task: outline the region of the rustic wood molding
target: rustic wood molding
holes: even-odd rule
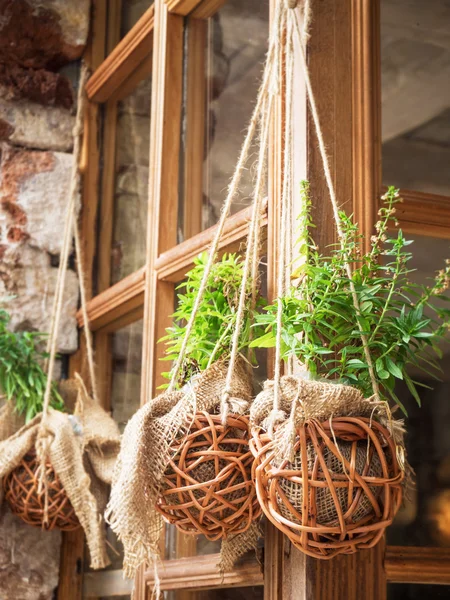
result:
[[[88,82],[86,88],[87,94],[90,101],[98,103],[106,102],[130,76],[133,72],[152,52],[154,20],[154,9],[152,5],[109,55],[93,73]]]
[[[139,306],[143,306],[144,300],[143,296],[144,292],[144,288],[145,268],[144,267],[104,291],[93,298],[87,305],[90,326],[92,331],[96,331],[107,326]],[[79,327],[84,327],[84,322],[81,310],[77,314],[77,319]]]
[[[400,192],[403,202],[396,205],[396,214],[401,228],[409,234],[413,234],[450,239],[450,197],[434,194],[402,189]]]
[[[388,581],[392,583],[444,584],[450,586],[450,548],[406,547],[388,546],[386,551],[385,562],[385,569]]]
[[[218,226],[212,226],[206,230],[192,237],[161,254],[155,262],[155,268],[157,272],[159,280],[166,281],[170,281],[175,283],[181,280],[193,264],[193,260],[202,252],[207,250],[212,241]],[[240,211],[227,219],[222,237],[219,246],[220,250],[225,251],[236,251],[245,240],[248,234],[249,222],[251,218],[251,207]],[[267,224],[267,211],[265,210],[261,223],[265,234],[265,228]]]
[[[164,0],[168,8],[169,12],[185,16],[189,15],[199,19],[207,19],[212,16],[225,4],[226,0]]]
[[[233,570],[222,575],[218,570],[217,565],[220,559],[220,554],[208,555],[182,558],[164,561],[159,569],[162,590],[196,590],[194,589],[260,586],[264,584],[261,566],[256,557],[250,558],[237,565]],[[145,575],[145,582],[147,587],[152,588],[154,581],[154,570],[146,570]]]

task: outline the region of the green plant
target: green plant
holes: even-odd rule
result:
[[[178,383],[182,385],[197,373],[202,371],[220,358],[226,358],[230,351],[244,266],[242,259],[236,254],[224,254],[221,260],[214,264],[203,299],[199,308],[188,343],[185,360],[181,370]],[[172,316],[173,325],[166,330],[167,334],[158,341],[166,343],[166,355],[162,360],[175,361],[180,351],[186,331],[186,326],[191,314],[208,259],[206,251],[194,260],[194,267],[187,273],[186,278],[177,288],[177,307]],[[251,322],[253,310],[251,288],[249,284],[245,301],[245,317],[239,341],[239,352],[249,347],[252,333]],[[173,372],[167,372],[162,375],[170,379]]]
[[[47,377],[41,366],[42,361],[46,358],[47,354],[40,349],[40,344],[45,336],[41,333],[23,332],[12,332],[8,330],[9,315],[4,309],[0,309],[0,390],[6,397],[7,401],[13,401],[18,412],[24,415],[27,422],[42,410]],[[58,410],[64,410],[64,403],[56,388],[56,384],[52,384],[52,391],[51,406]]]
[[[293,286],[282,299],[282,357],[296,356],[314,376],[336,379],[359,388],[367,398],[373,393],[367,361],[363,350],[358,322],[367,337],[376,377],[384,400],[391,398],[405,410],[395,392],[395,381],[403,379],[414,397],[420,405],[417,387],[425,384],[413,380],[407,370],[411,365],[437,379],[441,354],[438,344],[443,338],[448,328],[449,310],[440,307],[436,300],[450,300],[442,293],[448,288],[450,279],[450,260],[428,287],[411,281],[409,264],[412,255],[407,249],[412,242],[405,239],[400,229],[394,237],[389,237],[388,230],[391,224],[397,225],[395,205],[400,202],[399,191],[391,186],[383,198],[384,205],[379,212],[380,219],[376,226],[376,235],[371,237],[369,250],[364,255],[361,251],[363,240],[351,218],[341,211],[340,218],[344,236],[344,249],[339,245],[331,246],[328,256],[320,253],[311,235],[310,201],[308,184],[304,182],[301,189],[304,209],[300,217],[299,251],[307,260],[293,272]],[[277,301],[266,308],[265,314],[257,315],[257,322],[264,327],[264,334],[255,336],[252,347],[271,347],[275,346]],[[350,281],[345,268],[346,261],[351,264],[353,280],[361,311],[358,316],[355,310],[350,289]]]

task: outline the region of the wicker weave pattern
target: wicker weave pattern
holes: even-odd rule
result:
[[[44,493],[38,494],[38,475],[37,471],[39,464],[35,453],[28,453],[17,467],[5,478],[4,483],[5,498],[14,514],[30,525],[47,530],[58,529],[65,531],[72,531],[79,528],[80,524],[68,497],[50,462],[46,462],[46,474],[48,482],[48,523],[44,523]]]
[[[315,420],[308,421],[297,429],[294,464],[277,460],[273,451],[273,444],[268,435],[254,431],[250,446],[255,458],[253,470],[258,499],[265,514],[274,525],[286,534],[294,545],[307,554],[316,558],[329,559],[339,554],[350,554],[360,549],[374,546],[380,540],[386,527],[390,525],[401,503],[402,493],[401,483],[403,476],[397,462],[394,443],[387,429],[375,421],[371,422],[368,418],[342,417],[320,423]]]
[[[174,448],[176,452],[165,473],[163,484],[163,492],[158,502],[157,508],[168,522],[174,524],[185,533],[194,535],[203,534],[212,541],[246,531],[254,519],[258,517],[261,511],[256,496],[255,488],[251,478],[251,469],[253,458],[248,446],[248,417],[232,415],[228,418],[227,426],[223,428],[220,415],[211,415],[206,412],[199,412],[195,416],[189,435],[179,441]]]

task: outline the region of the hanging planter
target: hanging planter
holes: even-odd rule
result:
[[[222,567],[228,569],[242,553],[254,546],[258,536],[255,521],[261,513],[251,475],[253,458],[249,448],[248,412],[252,397],[251,365],[241,356],[250,342],[250,323],[256,289],[241,278],[246,263],[237,256],[225,254],[220,261],[209,266],[209,257],[205,255],[198,257],[180,292],[177,312],[173,315],[174,325],[166,331],[167,359],[177,363],[166,376],[170,379],[169,388],[135,414],[125,430],[107,515],[108,520],[125,545],[125,572],[131,576],[145,554],[151,561],[157,556],[162,518],[183,532],[192,535],[204,535],[210,540],[222,540]],[[238,302],[243,297],[243,319],[237,331]],[[237,345],[234,360],[229,351],[234,339]],[[133,537],[128,537],[127,531],[133,531]]]
[[[390,525],[401,503],[404,473],[397,459],[397,446],[391,433],[392,424],[381,406],[375,406],[353,388],[337,384],[304,380],[300,377],[287,376],[281,378],[281,409],[288,414],[296,398],[303,401],[303,407],[294,412],[295,416],[279,422],[272,436],[263,431],[271,414],[273,403],[273,382],[268,382],[252,408],[252,433],[251,448],[255,458],[253,470],[258,498],[265,514],[273,524],[286,534],[294,545],[310,556],[326,559],[374,546],[381,538],[386,527]],[[334,416],[352,412],[360,416]],[[400,444],[401,432],[399,428],[396,432]]]
[[[105,529],[102,514],[105,507],[114,464],[120,447],[120,433],[112,418],[101,407],[98,398],[93,357],[93,346],[87,313],[80,240],[77,223],[78,173],[84,104],[84,88],[87,78],[87,70],[83,67],[80,81],[74,143],[74,159],[59,269],[57,278],[47,350],[44,354],[38,350],[39,334],[9,332],[6,327],[7,316],[4,310],[0,315],[0,388],[7,398],[7,403],[0,411],[0,475],[5,499],[14,513],[27,523],[48,530],[57,528],[67,532],[82,526],[85,533],[93,569],[103,568],[109,564],[106,548]],[[89,395],[80,376],[76,374],[75,379],[60,383],[62,395],[70,395],[73,414],[68,414],[52,378],[55,364],[58,333],[62,311],[66,272],[74,238],[80,288],[81,306],[84,319],[88,364],[93,397]],[[42,370],[40,363],[43,358],[46,363],[46,373]]]
[[[232,340],[244,264],[239,256],[226,254],[212,268],[208,284],[198,309],[185,353],[186,357],[180,365],[179,385],[185,389],[194,388],[198,408],[198,395],[203,396],[210,412],[205,410],[187,415],[187,425],[171,444],[169,461],[163,477],[161,493],[157,501],[157,508],[166,521],[177,526],[184,533],[195,535],[202,534],[212,541],[245,532],[260,512],[251,475],[252,456],[248,444],[248,417],[240,413],[247,410],[252,397],[252,386],[248,366],[240,357],[234,370],[234,388],[239,396],[232,403],[234,414],[228,414],[225,419],[219,414],[221,397],[227,385],[228,364],[223,360],[227,358]],[[186,333],[186,329],[208,259],[206,254],[196,259],[194,268],[188,273],[186,282],[179,286],[178,309],[172,317],[174,324],[163,339],[167,346],[166,354],[169,359],[179,357]],[[245,303],[248,316],[239,339],[239,351],[245,350],[250,340],[251,289],[249,288]],[[165,377],[172,378],[173,373],[166,373]]]
[[[402,422],[394,420],[388,403],[390,399],[400,404],[394,390],[396,379],[404,379],[414,397],[418,398],[416,386],[408,374],[408,366],[434,369],[437,344],[446,330],[450,312],[436,307],[433,300],[449,283],[450,265],[439,272],[435,283],[428,288],[413,284],[409,278],[407,243],[400,230],[393,240],[388,239],[388,229],[395,221],[395,205],[399,200],[398,190],[390,188],[367,253],[362,252],[364,241],[352,219],[339,210],[306,60],[307,26],[310,10],[307,0],[304,7],[304,28],[301,32],[294,12],[283,2],[281,11],[286,23],[285,46],[286,82],[284,179],[281,206],[281,258],[279,266],[277,299],[258,320],[265,328],[264,334],[256,337],[253,347],[275,347],[275,378],[267,382],[251,407],[252,450],[255,460],[253,471],[258,499],[267,518],[286,535],[297,548],[309,555],[324,559],[374,546],[392,522],[402,500],[402,484],[408,481],[409,472],[404,445]],[[294,42],[300,49],[299,55],[339,241],[325,255],[320,253],[310,233],[312,224],[308,183],[302,183],[302,211],[300,215],[299,252],[304,262],[292,272],[291,239],[292,216],[292,117],[294,58]],[[303,374],[281,377],[281,362],[295,359]],[[423,314],[425,308],[434,312],[435,321]],[[427,363],[419,362],[421,353]]]
[[[176,525],[178,529],[184,533],[194,535],[203,534],[210,542],[246,532],[261,511],[256,496],[255,487],[251,477],[253,458],[249,448],[248,436],[248,417],[240,415],[230,415],[224,427],[221,417],[212,415],[206,412],[196,413],[188,434],[175,442],[172,446],[174,457],[170,460],[163,479],[162,491],[157,503],[157,509],[168,523]]]
[[[4,483],[5,500],[14,514],[29,525],[48,530],[58,529],[62,531],[74,531],[80,527],[79,520],[63,486],[52,465],[48,460],[45,464],[45,478],[48,484],[47,491],[39,490],[39,479],[40,462],[33,450],[24,456],[17,467],[5,478]]]

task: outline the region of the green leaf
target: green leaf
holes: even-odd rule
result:
[[[385,362],[387,369],[392,375],[398,379],[403,379],[403,375],[402,371],[392,360],[389,356],[385,356]]]
[[[410,392],[416,401],[419,407],[421,406],[421,400],[419,395],[416,389],[413,381],[410,377],[410,376],[405,373],[405,381],[408,388]]]

